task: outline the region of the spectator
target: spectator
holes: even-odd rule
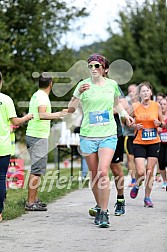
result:
[[[49,94],[52,88],[52,78],[45,73],[42,73],[39,78],[39,87],[38,91],[33,94],[30,101],[29,108],[29,112],[34,114],[34,120],[30,121],[28,124],[26,132],[26,142],[28,150],[31,160],[31,171],[28,184],[28,197],[27,202],[25,206],[25,210],[32,211],[47,211],[46,204],[40,201],[38,197],[38,190],[40,183],[40,177],[45,174],[46,170],[48,154],[48,139],[50,132],[50,121],[54,119],[59,119],[68,114],[62,111],[59,112],[51,113],[51,106],[49,96]]]
[[[6,194],[6,176],[9,164],[11,153],[12,155],[12,147],[10,135],[10,124],[14,125],[14,126],[18,125],[18,126],[29,120],[33,118],[33,114],[28,114],[23,117],[19,118],[17,117],[14,104],[12,99],[8,96],[2,93],[0,93],[0,143],[0,221],[2,221],[2,212],[4,208],[4,201]],[[0,71],[0,91],[2,87],[2,74]]]

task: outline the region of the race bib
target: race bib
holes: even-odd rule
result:
[[[109,116],[109,111],[96,111],[94,112],[89,112],[89,122],[90,126],[95,126],[108,124],[110,123]]]
[[[147,129],[143,129],[142,132],[142,140],[154,140],[157,136],[157,130],[154,128],[151,128]]]
[[[167,143],[167,132],[163,132],[159,134],[161,135],[160,136],[161,142],[163,142]]]

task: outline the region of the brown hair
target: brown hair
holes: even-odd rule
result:
[[[138,85],[138,92],[140,93],[142,87],[145,86],[151,90],[152,92],[152,86],[149,82],[145,81],[141,83]]]

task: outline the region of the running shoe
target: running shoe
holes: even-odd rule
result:
[[[100,218],[100,214],[101,210],[98,206],[96,209],[97,211],[95,217],[94,223],[95,225],[99,225]]]
[[[36,203],[34,203],[30,204],[26,203],[25,208],[25,210],[30,211],[47,211],[47,208],[46,207],[42,207]]]
[[[96,205],[96,206],[89,209],[89,215],[93,217],[95,217],[97,212],[98,205]]]
[[[105,228],[109,227],[110,223],[109,222],[109,217],[107,213],[107,211],[102,211],[100,212],[100,216],[99,227],[101,228]]]
[[[93,217],[95,217],[97,212],[98,207],[99,208],[97,204],[96,206],[89,209],[89,215]],[[107,208],[107,213],[109,216],[109,211]]]
[[[125,200],[123,199],[118,199],[115,205],[116,209],[115,207],[115,216],[120,216],[125,214]]]
[[[144,202],[144,207],[148,207],[152,208],[153,206],[153,204],[150,198],[149,197],[145,197]]]
[[[130,197],[134,199],[135,198],[137,197],[139,189],[140,188],[135,185],[131,190],[130,195]]]

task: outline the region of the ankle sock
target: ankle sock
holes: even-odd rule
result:
[[[132,178],[131,182],[132,184],[136,183],[136,179],[134,178]]]

